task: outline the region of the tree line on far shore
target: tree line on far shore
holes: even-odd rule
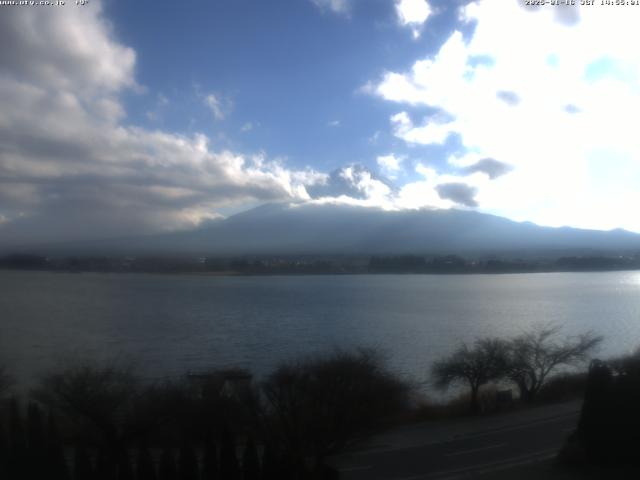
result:
[[[338,479],[338,472],[326,460],[378,428],[411,418],[417,407],[414,385],[392,372],[380,352],[370,349],[347,350],[285,362],[258,384],[245,370],[217,370],[170,381],[144,382],[130,366],[116,363],[72,365],[43,375],[37,387],[29,393],[26,403],[9,396],[12,381],[5,369],[0,368],[0,478],[70,480],[265,480]],[[478,391],[489,382],[512,382],[519,390],[521,401],[532,403],[551,376],[567,366],[578,366],[603,340],[591,333],[563,338],[556,326],[544,326],[510,339],[483,338],[470,345],[463,344],[450,355],[434,363],[430,371],[436,387],[445,388],[456,383],[469,386],[469,412],[479,414]]]

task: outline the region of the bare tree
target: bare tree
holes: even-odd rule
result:
[[[479,413],[478,391],[481,386],[491,381],[498,379],[505,375],[508,347],[504,341],[493,338],[483,338],[475,341],[472,347],[464,343],[450,356],[433,364],[431,371],[436,387],[444,389],[453,384],[461,383],[469,385],[470,390],[470,412]]]
[[[550,324],[539,326],[528,332],[514,338],[509,343],[508,366],[506,376],[516,384],[520,392],[520,399],[525,402],[532,402],[552,372],[562,366],[574,366],[583,363],[602,341],[603,337],[590,332],[575,336],[560,337],[561,326]]]

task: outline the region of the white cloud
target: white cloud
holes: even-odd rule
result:
[[[337,169],[328,175],[316,176],[313,183],[308,185],[307,191],[315,202],[326,203],[343,203],[390,208],[393,202],[394,189],[388,180],[376,175],[367,168],[359,164],[354,164]]]
[[[465,175],[440,175],[433,169],[419,163],[414,169],[423,178],[398,188],[383,177],[377,176],[361,165],[353,165],[344,167],[324,176],[318,175],[308,189],[312,203],[328,204],[341,204],[381,208],[387,210],[394,210],[432,208],[446,209],[455,208],[466,208],[474,206],[476,201],[475,197],[477,190],[489,180],[488,176],[475,172]],[[392,155],[377,157],[384,174],[384,167],[389,168],[396,174],[402,169],[403,159]]]
[[[372,176],[369,171],[347,167],[340,172],[340,175],[362,193],[364,198],[370,201],[374,204],[384,204],[392,192],[389,186]]]
[[[4,8],[2,14],[0,38],[3,47],[0,51],[0,63],[4,72],[11,72],[12,77],[48,85],[51,90],[73,91],[76,96],[89,97],[97,93],[106,94],[116,92],[126,87],[137,87],[133,73],[136,57],[134,50],[112,40],[112,30],[109,24],[102,19],[102,6],[98,3],[90,9],[68,7],[46,9],[47,13],[19,12],[14,10],[37,10],[26,8]],[[22,54],[28,51],[29,57]]]
[[[436,208],[445,209],[470,207],[473,202],[477,201],[475,192],[481,189],[489,181],[487,177],[479,173],[473,173],[465,175],[440,174],[432,167],[421,164],[417,164],[415,170],[423,179],[405,184],[400,190],[394,202],[397,208],[407,209],[428,208]],[[452,184],[459,186],[452,188],[467,191],[467,197],[453,195],[447,195],[449,189],[450,194]]]
[[[446,122],[440,123],[436,121],[428,121],[422,126],[416,127],[411,120],[409,116],[406,112],[401,112],[390,117],[393,125],[393,132],[395,136],[404,140],[409,143],[418,144],[441,144],[445,142],[447,138],[454,130],[455,124],[452,122]]]
[[[252,122],[245,122],[247,123],[243,124],[240,130],[244,133],[244,132],[248,132],[252,130],[253,130],[254,126]]]
[[[429,58],[415,62],[409,73],[401,73],[387,72],[378,84],[370,86],[369,90],[387,100],[415,105],[422,105],[439,106],[446,103],[448,105],[453,103],[457,108],[461,108],[468,102],[467,98],[461,99],[456,95],[461,91],[465,91],[468,85],[468,74],[473,71],[467,64],[469,54],[461,33],[456,31],[442,46],[435,58]],[[495,91],[491,96],[495,100]]]
[[[636,112],[640,111],[640,59],[633,45],[640,35],[636,27],[640,19],[640,9],[627,9],[622,16],[616,8],[581,8],[579,17],[574,11],[558,13],[556,6],[525,10],[514,1],[487,0],[470,4],[461,11],[464,19],[478,23],[467,43],[460,32],[452,33],[434,57],[417,60],[408,72],[385,72],[381,81],[369,84],[369,91],[386,100],[404,105],[403,110],[392,118],[392,133],[410,143],[427,144],[442,143],[449,133],[456,132],[474,160],[491,159],[513,166],[512,171],[479,185],[476,198],[482,209],[519,220],[530,220],[543,224],[603,228],[621,227],[640,231],[640,219],[628,212],[640,199],[637,181],[640,176],[640,163],[637,159],[640,137],[634,132]],[[407,109],[413,106],[428,106],[441,110],[449,120],[443,122],[429,117],[417,126],[412,122]],[[473,175],[487,179],[486,175],[477,170]]]
[[[204,97],[204,102],[207,107],[211,110],[216,120],[224,120],[226,115],[223,109],[223,104],[221,100],[214,94],[209,94]]]
[[[383,174],[387,176],[392,179],[396,179],[398,174],[402,169],[402,164],[404,157],[397,156],[393,154],[378,156],[377,159],[377,163],[381,170]]]
[[[327,125],[330,127],[339,127],[341,124],[340,120],[331,120],[333,121],[329,121]]]
[[[421,33],[421,27],[427,20],[431,16],[432,12],[430,5],[426,0],[396,0],[396,11],[401,25],[411,27],[414,38],[418,38]]]

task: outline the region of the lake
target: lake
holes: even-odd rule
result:
[[[269,372],[279,361],[336,347],[375,346],[387,351],[391,367],[419,382],[425,382],[430,364],[462,343],[484,335],[506,336],[520,333],[536,323],[553,321],[562,324],[567,335],[592,330],[606,336],[599,353],[601,357],[630,351],[640,344],[640,272],[550,273],[495,275],[390,275],[227,277],[191,275],[170,275],[25,272],[0,271],[0,359],[25,386],[57,362],[86,358],[105,359],[120,357],[135,361],[147,377],[174,376],[184,372],[234,366],[249,368],[260,375]]]

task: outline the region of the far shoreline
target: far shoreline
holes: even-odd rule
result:
[[[11,272],[69,274],[106,274],[186,276],[213,277],[317,277],[340,276],[444,276],[521,275],[560,273],[583,273],[587,274],[598,273],[631,272],[640,272],[640,268],[596,269],[547,269],[512,271],[467,271],[445,272],[413,271],[380,272],[370,271],[324,272],[251,272],[229,271],[216,272],[192,270],[179,271],[129,270],[80,270],[12,268],[0,267],[0,272]]]

